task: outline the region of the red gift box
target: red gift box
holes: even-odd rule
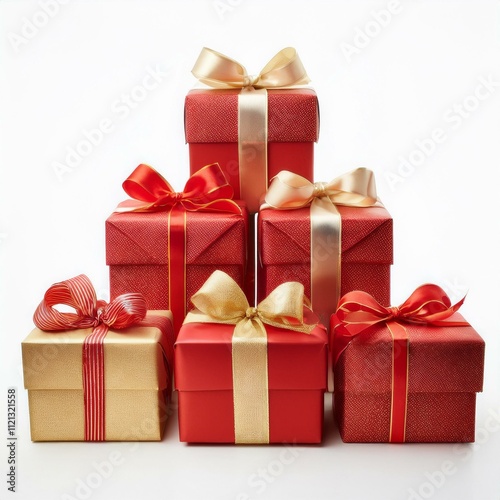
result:
[[[238,145],[238,90],[217,90],[192,90],[187,95],[185,103],[185,131],[186,141],[189,145],[190,171],[194,173],[208,163],[217,161],[235,192],[235,198],[240,199],[240,179]],[[313,179],[314,143],[318,141],[319,127],[319,115],[317,97],[313,89],[300,89],[268,90],[268,105],[267,184],[277,173],[285,168],[311,180]]]
[[[390,269],[393,259],[393,233],[392,218],[385,208],[381,206],[358,208],[344,206],[336,206],[342,220],[341,247],[341,278],[340,295],[352,290],[364,290],[373,295],[383,304],[390,304]],[[268,209],[260,211],[258,226],[258,247],[259,261],[257,282],[259,298],[265,296],[280,283],[288,281],[298,281],[304,285],[306,296],[311,297],[311,221],[309,207],[293,210],[278,210]],[[330,312],[322,317],[328,317],[335,310],[336,304],[332,302]]]
[[[184,325],[181,329],[175,345],[175,378],[178,395],[180,441],[187,442],[235,443],[231,352],[231,341],[234,327],[230,325],[193,323]],[[268,327],[269,405],[270,443],[321,443],[324,406],[323,400],[326,387],[326,333],[319,326],[309,335]]]
[[[170,207],[147,207],[147,211],[114,212],[106,221],[106,259],[110,269],[110,293],[113,298],[129,290],[134,290],[143,294],[150,309],[170,309],[174,314],[174,322],[177,333],[190,305],[190,298],[216,269],[222,270],[231,276],[240,285],[244,285],[247,260],[247,235],[248,217],[245,205],[241,202],[235,203],[229,200],[217,200],[224,204],[230,202],[240,213],[220,211],[189,211],[177,206],[174,213]],[[183,256],[184,270],[181,262],[171,269],[170,262],[178,244],[183,244],[185,248]],[[124,210],[128,210],[132,201],[119,204]],[[148,176],[152,170],[155,176],[159,175],[148,166]],[[171,279],[172,272],[176,275],[177,281]],[[185,286],[185,297],[180,297]]]
[[[236,370],[233,363],[235,326],[231,324],[188,322],[181,327],[175,346],[175,382],[178,393],[180,441],[187,442],[236,443],[235,419],[235,391],[233,386]],[[310,333],[291,331],[266,324],[267,338],[267,368],[268,420],[269,440],[252,442],[287,443],[320,443],[322,438],[323,416],[327,369],[327,336],[323,327],[314,327]],[[255,387],[258,375],[252,369],[259,362],[252,358],[251,367],[244,373],[245,390]],[[260,416],[257,411],[251,415],[256,419]]]
[[[294,49],[286,48],[279,52],[255,79],[248,76],[244,67],[229,58],[209,49],[204,48],[193,69],[193,74],[202,82],[214,88],[207,90],[193,90],[188,93],[185,103],[185,134],[189,149],[191,174],[213,160],[219,163],[235,192],[235,198],[245,200],[251,214],[258,211],[260,198],[264,193],[270,179],[284,168],[298,173],[311,180],[313,176],[313,145],[318,140],[319,126],[319,116],[317,96],[312,89],[292,87],[308,83],[309,79]]]
[[[349,338],[344,351],[336,344],[344,341],[334,332],[332,346],[334,365],[334,397],[335,413],[342,440],[348,442],[473,442],[475,434],[475,411],[476,393],[482,391],[484,364],[484,341],[474,329],[456,311],[440,324],[417,323],[419,318],[405,319],[401,312],[380,308],[378,321],[366,330]],[[394,439],[391,415],[396,405],[400,405],[404,414],[403,439]],[[406,394],[398,401],[395,387],[397,383],[394,373],[398,362],[404,362],[406,374],[400,385],[407,385]],[[402,346],[394,343],[391,333],[395,336],[395,321],[405,328],[408,341]],[[336,316],[332,316],[332,332],[337,324]],[[439,300],[446,295],[439,288]]]
[[[113,213],[106,221],[106,241],[107,263],[110,267],[110,293],[113,298],[129,290],[134,290],[143,294],[150,309],[167,309],[169,304],[168,225],[168,212],[155,212],[153,213]],[[242,206],[243,215],[222,213],[186,212],[186,312],[190,307],[190,298],[216,269],[222,270],[231,276],[240,286],[244,285],[246,264],[246,237],[247,215],[244,206]],[[180,325],[183,318],[179,318]]]

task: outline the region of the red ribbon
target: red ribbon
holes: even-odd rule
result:
[[[52,285],[45,294],[44,298],[35,311],[33,319],[38,328],[45,331],[59,331],[64,330],[92,328],[92,333],[85,337],[82,350],[83,382],[85,417],[85,441],[105,441],[104,361],[104,351],[103,342],[109,328],[122,329],[137,323],[145,317],[147,309],[145,300],[141,294],[135,293],[129,293],[120,296],[108,304],[102,300],[97,300],[95,291],[88,277],[84,275],[80,275],[74,278]],[[74,308],[76,312],[61,312],[53,307],[59,304],[63,304]]]
[[[140,164],[123,183],[123,189],[134,200],[128,200],[120,205],[117,212],[143,212],[168,211],[168,227],[169,309],[173,312],[175,331],[178,332],[186,313],[186,212],[223,212],[241,215],[241,208],[232,200],[233,194],[233,189],[228,183],[218,163],[215,163],[204,167],[192,175],[188,180],[182,192],[175,192],[171,186],[156,170],[145,164]]]
[[[375,331],[372,327],[379,324],[385,324],[389,331],[393,340],[392,353],[392,382],[391,405],[390,442],[405,442],[406,410],[408,391],[409,348],[409,339],[407,331],[402,323],[414,323],[438,326],[467,326],[468,322],[449,319],[463,304],[465,297],[452,307],[449,297],[438,285],[426,284],[417,288],[404,303],[397,307],[385,307],[379,304],[370,294],[360,291],[349,292],[340,299],[336,313],[332,317],[331,321],[332,333],[332,351],[334,368],[342,354],[352,340],[358,335],[371,333]]]

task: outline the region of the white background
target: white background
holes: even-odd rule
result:
[[[23,499],[114,498],[189,499],[285,498],[392,499],[422,498],[500,500],[500,334],[498,326],[500,227],[498,220],[500,112],[500,3],[496,1],[310,1],[213,0],[185,1],[70,1],[46,17],[39,1],[4,1],[0,1],[0,157],[1,173],[0,216],[2,375],[0,438],[6,433],[6,388],[18,387],[18,461],[17,494],[7,492],[7,443],[0,444],[0,497]],[[22,381],[20,343],[32,328],[32,313],[50,284],[84,272],[90,276],[103,299],[108,293],[104,246],[104,221],[124,195],[120,184],[139,162],[151,163],[180,190],[188,176],[188,153],[183,136],[183,102],[186,92],[196,83],[190,72],[202,46],[209,46],[242,62],[254,74],[283,46],[296,46],[321,101],[321,134],[316,150],[316,179],[325,181],[360,165],[375,170],[380,195],[395,220],[395,264],[393,268],[393,304],[401,303],[417,285],[427,281],[441,284],[455,301],[469,290],[462,312],[487,341],[484,393],[478,396],[476,445],[354,445],[341,442],[327,406],[324,446],[294,447],[293,453],[280,446],[245,447],[225,446],[189,446],[178,443],[176,417],[170,420],[162,443],[34,443],[30,442],[27,400]],[[84,133],[108,119],[108,132],[80,163],[58,177],[53,167],[84,139]],[[157,88],[144,92],[136,90],[150,69],[159,71]],[[95,464],[119,457],[109,477],[96,476]],[[132,107],[120,103],[123,95],[133,92],[142,100]],[[427,154],[417,153],[417,141],[427,141]],[[92,490],[76,489],[80,481],[90,481]],[[388,173],[402,175],[391,188]],[[402,171],[400,166],[405,158],[415,165]],[[481,84],[485,79],[494,82],[488,92]],[[428,143],[433,134],[441,138],[439,144]],[[376,13],[394,6],[391,16]]]

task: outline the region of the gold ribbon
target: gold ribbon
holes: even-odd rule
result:
[[[238,98],[238,142],[240,197],[247,202],[250,212],[257,213],[259,206],[259,199],[266,190],[268,185],[267,168],[268,118],[267,103],[267,88],[285,88],[307,84],[310,80],[295,49],[291,47],[284,48],[271,59],[257,76],[253,77],[248,74],[244,66],[232,59],[204,46],[192,70],[193,75],[201,82],[213,88],[222,89],[241,89]]]
[[[310,207],[311,233],[311,304],[323,324],[328,326],[330,313],[335,312],[340,295],[341,275],[341,216],[335,205],[355,207],[370,207],[378,205],[374,174],[370,169],[358,168],[326,183],[320,182],[313,183],[298,175],[288,171],[282,171],[272,179],[261,209],[296,209]]]
[[[217,270],[208,279],[198,292],[190,297],[195,309],[187,314],[184,323],[215,323],[235,325],[232,340],[232,361],[235,443],[269,443],[269,416],[267,350],[267,339],[266,324],[280,328],[309,334],[317,324],[318,319],[309,307],[308,301],[304,296],[304,286],[297,282],[290,282],[280,285],[255,307],[250,307],[244,293],[234,280],[225,273]]]

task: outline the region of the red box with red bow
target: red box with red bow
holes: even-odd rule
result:
[[[339,301],[339,309],[331,322],[335,390],[334,395],[335,413],[342,439],[346,442],[473,442],[475,437],[475,411],[476,393],[482,391],[484,366],[484,341],[457,311],[462,302],[452,307],[444,291],[435,285],[424,285],[416,290],[405,303],[397,308],[387,308],[380,305],[370,295],[359,292],[348,293]]]
[[[381,303],[390,304],[390,269],[393,259],[393,221],[387,210],[377,201],[376,194],[372,192],[367,203],[369,189],[360,200],[359,193],[352,193],[355,198],[351,206],[345,204],[349,193],[332,181],[331,200],[327,192],[317,193],[318,187],[328,190],[326,182],[314,184],[289,172],[281,172],[274,180],[266,196],[266,202],[259,214],[258,225],[258,297],[264,297],[276,286],[286,281],[298,281],[304,285],[306,296],[311,299],[313,309],[320,317],[324,325],[328,327],[330,315],[335,312],[338,297],[352,290],[364,290],[374,295]],[[373,185],[372,173],[363,168],[354,172],[362,184]],[[276,188],[281,189],[285,183],[285,191],[274,196]],[[341,178],[350,179],[352,172]]]
[[[106,257],[110,270],[110,291],[113,298],[129,290],[134,290],[143,294],[150,309],[172,309],[177,333],[190,306],[190,297],[217,268],[223,270],[244,287],[247,259],[247,237],[248,215],[244,204],[227,199],[232,196],[232,189],[227,184],[217,164],[206,167],[190,178],[183,193],[168,191],[171,197],[157,194],[141,201],[130,200],[119,205],[118,209],[106,221]],[[149,167],[142,165],[141,172],[149,182],[164,184],[165,180]],[[141,195],[128,188],[128,192],[137,199]],[[197,191],[197,183],[202,187],[201,191]]]
[[[246,201],[250,213],[256,213],[271,178],[281,170],[286,168],[312,180],[314,144],[318,140],[319,128],[319,114],[317,97],[313,89],[299,87],[309,80],[294,49],[288,48],[279,52],[257,78],[250,78],[243,66],[224,56],[208,49],[203,50],[193,70],[193,74],[201,81],[213,88],[192,90],[187,95],[185,102],[185,135],[189,148],[191,174],[195,172],[208,163],[218,161],[235,193],[235,198]]]
[[[298,283],[284,285],[255,308],[250,307],[236,284],[224,273],[216,272],[193,298],[196,309],[189,313],[179,333],[175,346],[175,382],[178,393],[180,440],[184,442],[265,444],[270,443],[320,443],[322,439],[323,419],[327,369],[327,334],[322,327],[316,326],[317,319],[308,308],[303,312],[303,290]],[[286,310],[282,321],[279,311],[281,301]],[[291,303],[299,309],[294,314]]]

